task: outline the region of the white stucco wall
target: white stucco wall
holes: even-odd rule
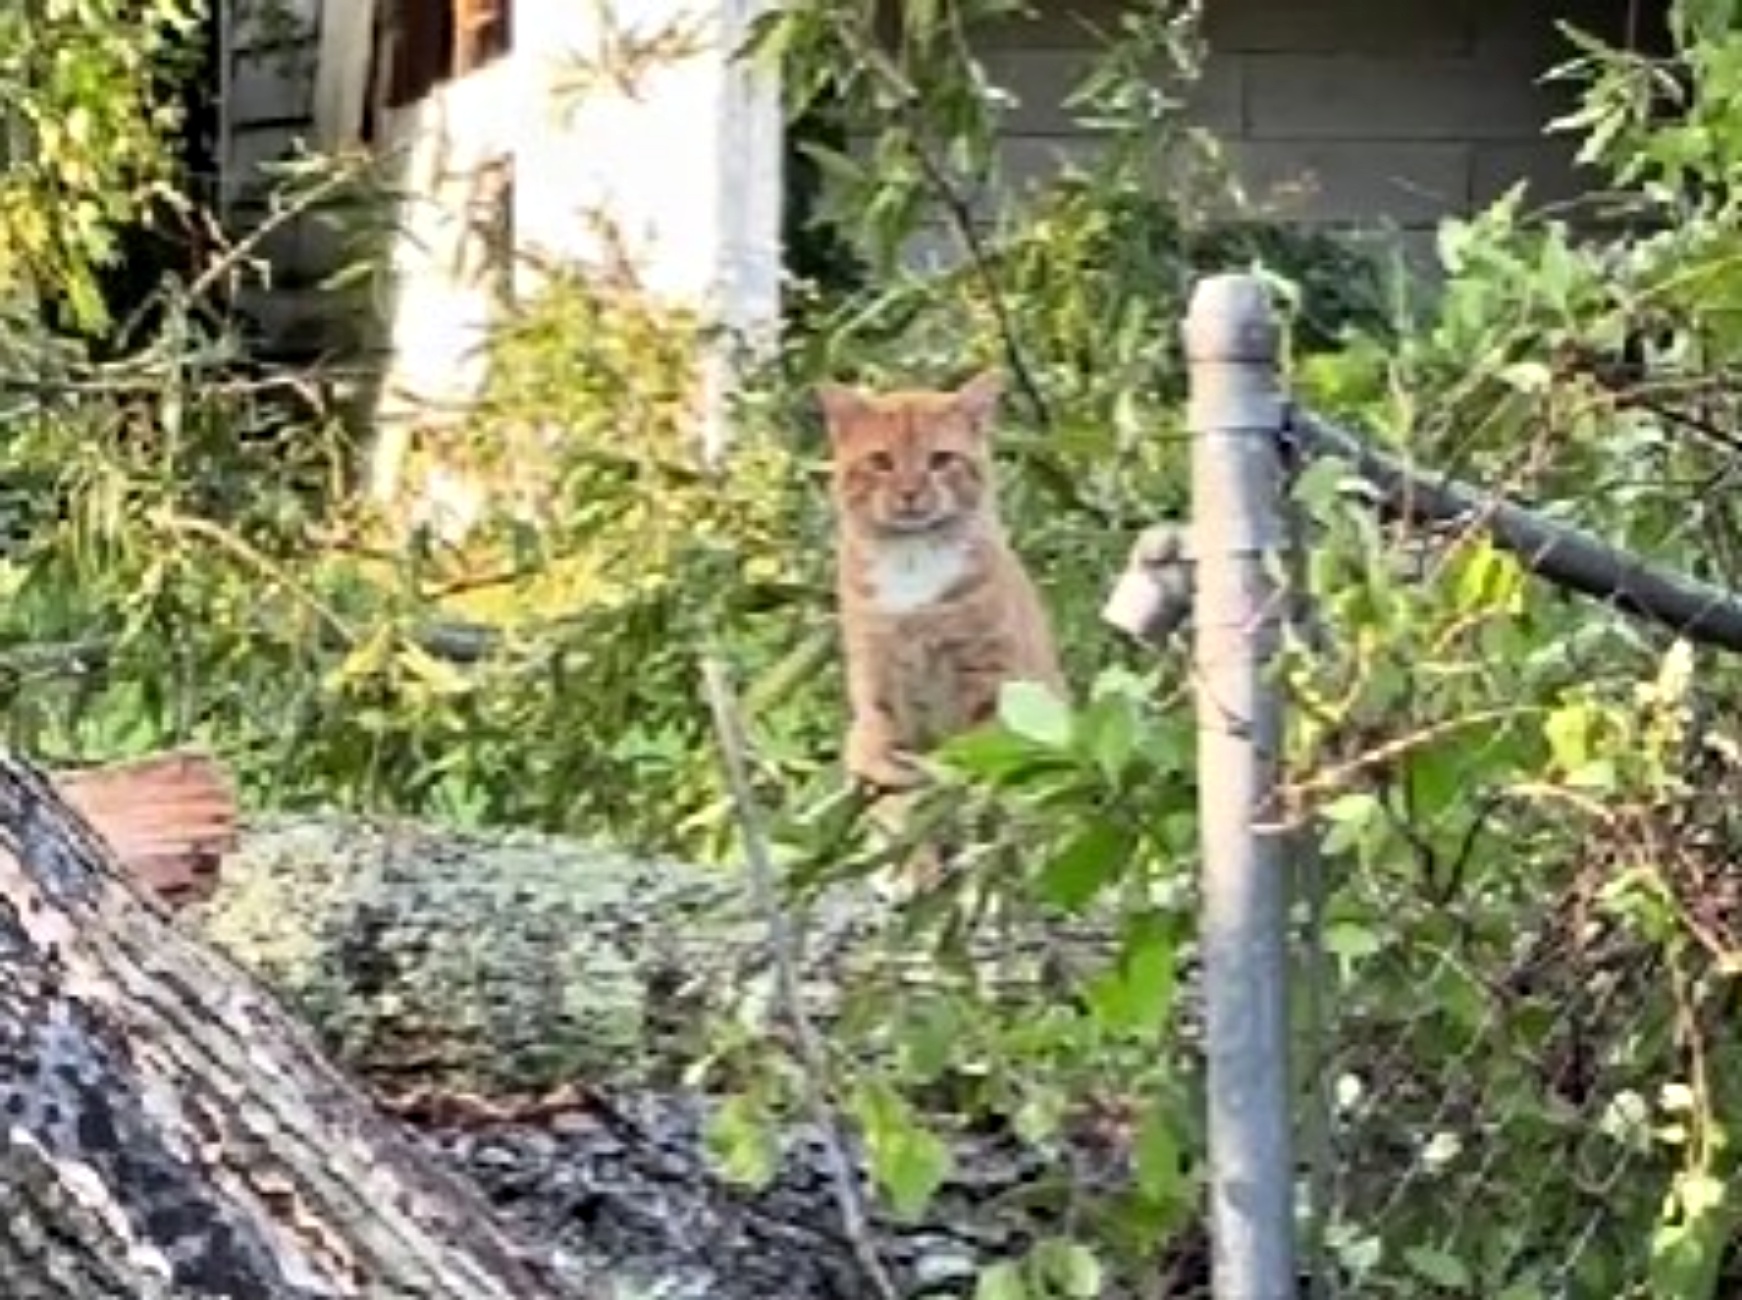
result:
[[[487,338],[517,297],[533,293],[549,267],[597,267],[616,279],[626,270],[652,298],[693,310],[708,328],[696,378],[696,414],[704,449],[712,459],[725,447],[737,363],[774,340],[780,311],[781,130],[778,75],[734,58],[764,0],[616,0],[604,6],[565,0],[517,0],[510,52],[376,122],[376,147],[395,150],[399,232],[388,249],[390,293],[364,306],[327,297],[315,285],[339,260],[339,248],[315,221],[295,221],[262,248],[276,273],[271,287],[250,293],[243,307],[260,318],[267,346],[285,348],[330,323],[333,343],[349,352],[384,347],[370,478],[372,496],[387,505],[406,487],[401,471],[419,434],[455,424],[484,382]],[[354,143],[317,123],[314,58],[321,39],[359,69],[367,68],[354,21],[358,13],[323,0],[231,0],[224,55],[225,205],[233,226],[249,227],[266,216],[268,183],[259,168],[304,140],[330,146]],[[478,220],[505,180],[513,263],[492,256]],[[357,117],[365,101],[356,78],[329,77]],[[369,328],[345,330],[367,316]]]
[[[550,88],[534,96],[515,144],[514,232],[524,259],[515,271],[522,290],[536,286],[541,266],[606,264],[625,253],[639,284],[659,299],[697,307],[721,335],[704,363],[701,401],[702,437],[711,458],[723,447],[733,359],[741,345],[753,352],[773,340],[780,311],[781,121],[777,79],[769,68],[754,68],[734,58],[764,0],[616,0],[603,28],[597,7],[568,0],[519,0],[514,16],[516,57],[525,61],[520,80]],[[684,50],[651,60],[636,78],[619,85],[604,51],[667,37]]]
[[[492,73],[478,87],[444,94],[423,116],[440,118],[440,132],[469,140],[481,130],[502,134],[502,151],[513,156],[513,227],[525,259],[517,269],[517,288],[533,286],[541,260],[586,264],[602,255],[596,218],[604,213],[635,258],[639,278],[651,292],[703,308],[704,314],[753,341],[767,337],[779,310],[780,120],[777,78],[767,69],[751,69],[730,59],[764,0],[613,0],[610,33],[601,29],[596,5],[568,0],[516,0],[514,68]],[[225,197],[234,225],[245,228],[264,218],[268,183],[259,169],[314,135],[315,54],[323,0],[229,0],[224,67]],[[264,248],[280,282],[265,310],[279,332],[296,328],[307,286],[338,263],[341,249],[319,223],[302,220],[273,235]],[[675,29],[692,35],[683,57],[654,61],[631,85],[588,74],[601,66],[601,49]],[[418,135],[413,112],[400,110],[391,135]]]

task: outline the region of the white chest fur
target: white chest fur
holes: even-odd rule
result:
[[[920,536],[881,538],[868,556],[868,581],[872,606],[885,615],[900,615],[914,612],[938,601],[967,575],[971,557],[969,545],[961,540]]]

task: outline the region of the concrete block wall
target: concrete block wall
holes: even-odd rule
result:
[[[262,211],[271,184],[260,168],[291,154],[298,140],[307,140],[312,129],[319,0],[229,0],[223,23],[222,75],[223,187],[219,198],[226,212],[253,215]]]
[[[360,287],[334,292],[320,283],[346,263],[348,243],[324,209],[287,218],[273,212],[271,197],[277,181],[265,168],[295,155],[313,139],[319,24],[323,5],[337,0],[223,0],[221,27],[221,217],[232,238],[250,238],[252,255],[270,267],[265,282],[245,285],[235,303],[251,324],[254,338],[269,352],[293,355],[362,348],[365,338]]]
[[[253,238],[255,255],[271,267],[267,284],[250,283],[241,290],[236,305],[254,325],[257,336],[270,351],[296,351],[309,339],[325,336],[327,312],[304,285],[315,272],[307,245],[314,230],[310,221],[269,222],[270,180],[262,168],[291,155],[298,141],[308,139],[312,127],[319,0],[227,0],[222,13],[221,160],[220,213],[231,238]]]
[[[1574,141],[1543,130],[1572,104],[1564,87],[1543,85],[1541,75],[1573,52],[1554,24],[1562,20],[1616,41],[1628,39],[1629,0],[1275,0],[1205,0],[1204,31],[1209,53],[1202,77],[1185,95],[1191,118],[1218,136],[1250,196],[1281,218],[1322,225],[1396,224],[1410,253],[1424,257],[1439,218],[1472,211],[1523,179],[1536,205],[1573,199],[1587,184],[1573,166]],[[1072,121],[1062,104],[1092,63],[1097,45],[1085,25],[1111,30],[1123,0],[1040,0],[1038,15],[986,30],[979,46],[990,79],[1015,96],[1003,155],[1007,182],[1018,189],[1091,152],[1095,139]]]

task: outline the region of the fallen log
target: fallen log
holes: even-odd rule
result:
[[[9,1123],[0,1155],[0,1277],[6,1296],[29,1300],[190,1300],[197,1297],[297,1300],[331,1297],[417,1297],[435,1300],[544,1300],[560,1293],[489,1216],[477,1195],[404,1139],[316,1050],[309,1035],[231,963],[180,934],[122,872],[113,855],[46,777],[26,761],[0,756],[0,1102]]]
[[[867,1294],[855,1245],[835,1214],[819,1138],[802,1127],[785,1134],[779,1177],[761,1191],[731,1186],[711,1166],[701,1129],[707,1098],[584,1088],[537,1113],[470,1113],[466,1104],[389,1119],[317,1053],[309,1035],[226,959],[179,930],[48,778],[18,760],[0,758],[0,1103],[11,1120],[0,1154],[0,1295],[21,1300],[191,1300],[195,1297],[530,1300],[640,1294],[670,1300],[846,1300]],[[1036,1231],[1007,1201],[1047,1182],[1045,1163],[991,1139],[948,1184],[932,1221],[911,1224],[877,1213],[870,1232],[905,1294],[960,1292],[984,1265],[1019,1247]],[[406,859],[478,865],[451,833],[398,827],[367,836],[350,824],[345,839],[359,855],[395,843]],[[675,870],[663,898],[699,904],[731,889],[708,872]],[[251,849],[333,846],[332,823],[285,824]],[[559,841],[509,835],[476,840],[548,864]],[[642,865],[624,858],[607,897],[632,912]],[[678,925],[699,951],[745,956],[716,929]],[[130,808],[135,830],[150,831],[136,787],[95,813]],[[512,1241],[478,1195],[481,1187],[522,1240]],[[598,860],[572,843],[558,863]],[[575,969],[607,969],[595,953]]]
[[[724,872],[681,862],[641,859],[585,842],[521,831],[480,831],[324,813],[259,819],[248,824],[209,898],[179,918],[283,997],[345,1070],[386,1094],[414,1087],[487,1096],[536,1094],[577,1080],[598,1087],[672,1084],[701,1050],[698,1036],[760,966],[764,927],[745,912],[739,885]]]
[[[537,1095],[579,1080],[599,1089],[683,1089],[688,1069],[717,1045],[710,1039],[770,977],[768,919],[756,911],[735,871],[679,861],[638,858],[599,844],[524,831],[478,830],[325,813],[256,819],[246,827],[210,898],[186,912],[185,921],[287,1000],[345,1069],[388,1095],[416,1088],[488,1097]],[[936,976],[924,946],[900,941],[904,916],[865,886],[842,881],[796,912],[807,1010],[827,1024],[861,974],[926,983]],[[1016,990],[1048,963],[1107,960],[1117,943],[1102,923],[1057,920],[983,934],[983,971]]]

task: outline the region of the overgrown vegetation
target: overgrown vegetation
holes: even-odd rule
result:
[[[1304,398],[1420,457],[1734,591],[1742,582],[1736,475],[1742,31],[1731,3],[1680,0],[1665,59],[1581,44],[1563,74],[1582,86],[1583,159],[1611,180],[1605,237],[1581,236],[1516,193],[1441,235],[1445,288],[1424,304],[1337,244],[1238,217],[1227,181],[1170,96],[1200,57],[1189,14],[1134,15],[1113,31],[1070,107],[1103,133],[1100,154],[990,215],[1001,100],[972,53],[983,24],[1023,21],[1012,0],[940,0],[880,28],[869,4],[789,3],[757,36],[785,64],[795,119],[828,123],[809,147],[820,224],[786,349],[746,396],[731,464],[717,475],[697,461],[688,405],[691,323],[651,312],[628,285],[558,284],[502,337],[477,454],[514,429],[560,428],[558,488],[536,527],[504,518],[456,554],[424,538],[408,549],[379,544],[354,499],[352,434],[298,376],[247,369],[180,285],[156,340],[107,362],[85,335],[130,306],[93,299],[120,232],[170,195],[169,116],[145,76],[195,30],[187,7],[161,0],[144,43],[109,40],[137,6],[48,7],[57,27],[0,29],[0,84],[26,133],[0,194],[9,531],[0,663],[10,740],[39,755],[94,757],[195,737],[234,760],[258,804],[341,803],[546,826],[726,862],[736,850],[696,670],[713,649],[743,682],[758,782],[795,880],[863,869],[873,855],[840,796],[820,452],[805,393],[820,376],[947,382],[988,361],[1011,372],[1007,512],[1049,590],[1083,697],[1074,713],[1017,690],[998,728],[952,747],[941,802],[990,819],[952,888],[911,911],[852,997],[828,1084],[867,1139],[882,1196],[917,1213],[946,1171],[945,1127],[1000,1122],[1044,1154],[1092,1129],[1113,1153],[1096,1178],[1060,1174],[1055,1236],[979,1279],[982,1296],[1098,1295],[1103,1282],[1170,1270],[1182,1294],[1199,1261],[1199,1078],[1189,1044],[1195,791],[1184,663],[1121,645],[1095,613],[1136,527],[1187,508],[1176,323],[1197,270],[1258,265],[1290,307],[1293,379]],[[1436,541],[1420,573],[1403,573],[1404,539],[1342,491],[1338,466],[1316,465],[1297,484],[1316,529],[1309,579],[1329,644],[1290,647],[1291,784],[1296,810],[1324,826],[1323,967],[1303,970],[1329,1020],[1303,1020],[1302,1060],[1330,1109],[1318,1132],[1320,1265],[1357,1295],[1720,1296],[1741,1198],[1729,1136],[1742,1102],[1732,1034],[1738,929],[1729,791],[1738,759],[1735,667],[1544,588],[1473,534]],[[737,1090],[717,1136],[726,1166],[752,1177],[803,1066],[772,1053],[751,1010],[699,1075]],[[988,926],[1044,931],[1069,919],[1109,942],[1010,952],[996,971],[962,958]],[[941,221],[953,268],[916,271],[902,252]],[[909,980],[892,1015],[884,981]]]

